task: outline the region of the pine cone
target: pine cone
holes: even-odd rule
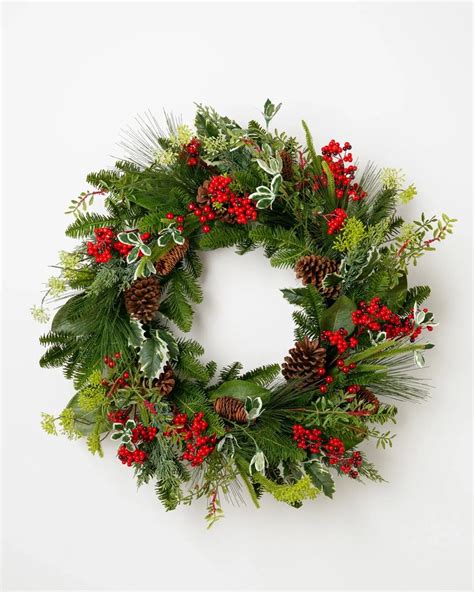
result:
[[[380,402],[378,398],[368,389],[364,387],[361,387],[357,394],[356,399],[358,401],[365,405],[370,404],[373,406],[368,412],[371,415],[376,414],[378,411],[380,406]]]
[[[173,370],[170,364],[167,363],[163,371],[159,376],[153,383],[153,387],[159,390],[160,394],[163,396],[168,396],[174,388],[175,384],[175,378]]]
[[[214,402],[214,408],[217,414],[226,419],[238,423],[247,423],[248,415],[243,402],[241,400],[226,396],[218,398]]]
[[[313,284],[322,295],[329,299],[336,299],[340,293],[340,286],[323,287],[323,282],[327,274],[338,272],[339,266],[337,261],[316,255],[308,255],[300,258],[296,264],[295,269],[297,278],[302,280],[303,285]]]
[[[209,206],[214,214],[216,220],[218,219],[226,223],[231,224],[235,224],[235,216],[228,213],[227,211],[227,207],[222,204],[218,202],[212,202],[209,196],[208,192],[209,180],[206,180],[198,189],[197,193],[196,202],[201,206]]]
[[[169,274],[174,268],[178,262],[182,260],[189,248],[189,242],[187,238],[183,244],[184,245],[175,245],[156,262],[155,265],[156,272],[160,275],[165,276]]]
[[[282,367],[282,374],[286,380],[300,380],[302,387],[311,386],[318,378],[317,370],[324,367],[326,362],[326,349],[320,346],[319,340],[311,340],[306,336],[302,341],[298,341],[285,358]]]
[[[210,199],[208,193],[208,189],[210,182],[211,181],[207,180],[198,188],[197,192],[197,196],[196,200],[198,204],[205,205],[209,205],[210,203]]]
[[[280,157],[282,161],[282,176],[283,180],[287,181],[291,181],[293,178],[293,160],[290,152],[285,150],[280,151]]]
[[[159,302],[161,291],[160,285],[157,279],[153,277],[136,279],[125,292],[125,304],[128,314],[132,317],[140,321],[145,322],[151,321],[154,317],[156,312],[159,308]]]

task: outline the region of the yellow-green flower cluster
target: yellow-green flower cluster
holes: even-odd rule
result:
[[[67,288],[67,284],[62,278],[56,277],[51,277],[48,281],[49,294],[54,297],[61,295]]]
[[[35,305],[30,308],[32,317],[38,322],[41,323],[46,323],[50,320],[50,315],[48,311],[43,307],[39,307]]]
[[[273,497],[279,501],[291,504],[308,499],[315,499],[319,493],[318,489],[314,487],[309,476],[307,474],[294,484],[277,484],[263,476],[262,474],[256,473],[253,478],[263,486],[266,491],[273,495]]]
[[[62,429],[62,433],[70,439],[77,439],[81,437],[80,432],[76,429],[75,424],[75,416],[74,411],[70,408],[65,408],[61,413],[59,417],[59,422]]]
[[[101,457],[103,457],[103,452],[101,444],[100,436],[98,432],[94,430],[87,438],[87,445],[88,449],[93,455],[97,454]]]
[[[354,217],[349,217],[346,222],[343,229],[334,242],[333,247],[340,252],[349,252],[355,249],[367,233],[364,226],[360,220]]]
[[[87,384],[79,391],[78,400],[79,405],[85,412],[94,411],[105,399],[105,388],[101,383],[102,378],[100,372],[96,371],[90,377]]]
[[[417,190],[413,184],[409,186],[398,195],[399,199],[401,203],[406,204],[412,200],[417,194]]]
[[[400,189],[405,181],[405,176],[401,169],[389,168],[383,168],[381,174],[381,182],[383,187],[389,189]]]
[[[171,166],[176,162],[177,158],[177,153],[170,149],[160,150],[155,153],[155,159],[156,163],[162,166]]]
[[[170,142],[173,147],[178,150],[184,145],[189,143],[192,139],[193,133],[190,127],[184,124],[181,124],[177,126],[175,135],[170,136]]]
[[[411,240],[416,233],[416,228],[414,224],[412,223],[404,223],[401,228],[400,231],[398,239],[401,243]]]
[[[42,416],[41,425],[42,429],[47,433],[51,435],[57,435],[57,431],[55,423],[55,419],[53,415],[45,413],[42,413],[41,416]]]
[[[204,152],[210,159],[214,158],[225,151],[230,149],[231,143],[228,137],[221,132],[219,132],[219,135],[215,137],[209,137],[203,138],[202,143]]]

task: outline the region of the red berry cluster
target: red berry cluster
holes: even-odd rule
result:
[[[385,331],[387,339],[392,339],[398,337],[410,336],[410,340],[413,341],[418,337],[422,330],[421,326],[415,327],[413,312],[403,318],[392,311],[387,306],[382,304],[379,297],[374,297],[368,304],[363,301],[359,303],[359,308],[352,313],[352,319],[354,324],[359,327],[359,331],[365,329],[373,331]],[[429,310],[423,309],[426,313]]]
[[[362,457],[360,452],[354,451],[351,456],[346,457],[342,459],[339,463],[339,467],[342,473],[347,474],[352,478],[357,478],[359,474],[357,470],[362,464]]]
[[[166,214],[166,218],[171,221],[171,220],[175,220],[177,224],[176,228],[181,234],[184,230],[184,225],[183,227],[184,220],[184,216],[180,215],[176,216],[173,212],[169,212]]]
[[[115,240],[116,236],[112,229],[107,227],[95,228],[94,233],[96,242],[89,241],[86,243],[88,255],[95,257],[96,263],[107,263],[112,257],[112,248],[117,251],[123,256],[127,256],[129,252],[133,249],[133,246],[124,244],[117,240]],[[150,239],[150,233],[144,233],[140,235],[142,240],[145,242]],[[143,253],[139,252],[139,256],[141,257]]]
[[[320,174],[322,175],[315,175],[312,177],[313,181],[312,188],[314,191],[318,191],[319,189],[323,187],[327,187],[328,183],[327,177],[325,173]]]
[[[336,232],[340,231],[343,227],[345,223],[348,216],[345,210],[341,208],[337,208],[330,213],[326,215],[327,223],[328,227],[327,231],[328,235],[334,234]]]
[[[122,409],[120,410],[114,411],[110,411],[107,416],[108,420],[113,424],[114,423],[121,423],[123,424],[128,420],[129,416],[129,410],[126,410]]]
[[[216,218],[217,212],[225,211],[228,216],[234,221],[239,224],[246,224],[257,219],[257,212],[255,204],[252,200],[245,196],[237,196],[230,188],[233,179],[228,176],[213,176],[210,181],[207,189],[207,193],[210,199],[210,203],[201,207],[199,203],[190,203],[187,208],[196,215],[201,223],[206,225],[202,227],[203,232],[209,232],[210,228],[207,225],[207,221],[212,221]]]
[[[348,163],[352,163],[353,158],[351,152],[352,146],[347,142],[341,147],[340,143],[332,139],[328,145],[322,147],[321,151],[324,159],[328,165],[334,178],[336,189],[336,198],[343,199],[345,192],[354,201],[359,201],[367,195],[360,187],[358,183],[353,182],[357,170],[357,166]]]
[[[297,442],[298,448],[305,450],[309,450],[312,454],[317,454],[320,452],[322,443],[322,432],[316,428],[311,430],[303,427],[302,425],[296,424],[293,427],[293,440]]]
[[[121,359],[121,352],[117,352],[113,354],[113,357],[108,355],[104,356],[103,360],[106,365],[110,368],[112,368],[116,367],[117,363],[115,360],[117,360]]]
[[[191,423],[186,413],[177,413],[173,420],[173,427],[165,433],[165,436],[179,435],[185,443],[185,451],[182,456],[182,459],[189,461],[193,467],[202,464],[207,456],[214,451],[217,439],[216,435],[207,436],[203,435],[209,424],[204,419],[204,414],[200,412],[195,414]]]
[[[293,439],[297,444],[298,448],[309,451],[313,454],[321,454],[326,458],[330,465],[337,465],[344,474],[348,474],[353,478],[357,477],[359,472],[354,469],[361,467],[362,462],[362,457],[359,451],[355,451],[349,456],[347,456],[344,444],[339,438],[331,437],[325,441],[321,431],[316,428],[310,430],[299,424],[293,425]]]
[[[130,245],[119,242],[121,241],[116,241],[113,245],[114,249],[118,251],[122,256],[126,257],[133,248],[133,245]],[[150,238],[150,233],[146,232],[147,233],[142,233],[140,236],[143,242],[147,242]],[[140,250],[139,255],[139,257],[143,257],[141,256],[143,255]]]
[[[190,166],[197,166],[199,162],[199,151],[201,144],[197,137],[193,137],[189,143],[184,146],[184,149],[187,155],[187,164]]]
[[[341,328],[336,331],[331,331],[327,330],[323,331],[321,335],[322,339],[328,341],[330,345],[335,346],[337,349],[339,354],[343,354],[347,349],[351,349],[355,348],[358,344],[358,339],[355,337],[351,337],[347,340],[348,332],[345,328]]]
[[[121,462],[129,467],[130,467],[134,464],[140,465],[146,460],[147,456],[146,452],[137,448],[132,451],[129,450],[123,445],[118,448],[118,457]]]
[[[111,248],[115,235],[111,228],[104,227],[94,229],[94,233],[96,242],[88,241],[87,244],[87,254],[91,256],[95,257],[96,263],[107,263],[112,257]]]
[[[143,424],[139,424],[134,428],[132,430],[132,441],[135,445],[139,442],[151,442],[156,436],[157,432],[157,428],[153,426],[144,426]]]

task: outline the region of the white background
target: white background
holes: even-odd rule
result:
[[[45,4],[5,5],[4,152],[4,396],[3,400],[4,584],[6,589],[339,589],[466,589],[470,587],[470,310],[470,5],[466,4],[173,4]],[[402,209],[405,217],[445,211],[460,219],[455,235],[421,262],[410,281],[432,285],[430,304],[441,324],[432,337],[437,346],[429,355],[434,397],[422,405],[401,405],[394,450],[369,452],[389,483],[360,485],[340,478],[334,501],[322,498],[297,511],[267,498],[261,510],[228,507],[226,519],[210,531],[205,531],[202,504],[165,514],[149,486],[137,493],[130,472],[114,459],[111,447],[103,460],[90,456],[82,443],[50,438],[39,427],[40,411],[59,411],[73,391],[60,372],[40,370],[36,362],[42,351],[36,339],[44,328],[33,323],[28,313],[61,250],[72,245],[62,234],[68,219],[63,214],[69,201],[85,188],[85,173],[111,164],[120,130],[149,108],[159,115],[163,106],[191,121],[194,101],[207,103],[243,122],[256,117],[267,96],[285,104],[274,124],[301,138],[300,118],[306,117],[319,147],[329,139],[350,140],[363,165],[371,158],[383,166],[401,167],[418,186],[419,198]],[[223,364],[239,358],[249,367],[282,360],[292,340],[291,311],[278,290],[294,284],[293,273],[272,270],[259,252],[241,258],[223,251],[205,258],[205,303],[199,307],[194,336],[205,344],[208,356]]]

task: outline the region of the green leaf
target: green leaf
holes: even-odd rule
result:
[[[384,299],[388,307],[392,309],[400,307],[403,303],[406,297],[407,291],[407,277],[404,273],[400,278],[398,284],[387,292],[384,297]]]
[[[351,299],[344,295],[342,295],[336,300],[334,304],[327,309],[321,316],[321,326],[322,330],[327,330],[334,331],[342,328],[346,329],[350,334],[353,330],[354,326],[352,319],[352,312],[356,310],[356,305]]]
[[[74,333],[76,329],[76,325],[72,317],[72,312],[77,310],[78,303],[85,298],[85,294],[81,293],[74,296],[67,300],[56,313],[52,321],[51,331],[55,332]]]
[[[333,201],[335,198],[335,183],[333,175],[326,161],[322,160],[321,163],[323,169],[326,174],[328,183],[328,189],[329,195]]]
[[[162,372],[169,358],[169,352],[167,342],[159,336],[158,331],[149,338],[144,341],[140,349],[139,358],[141,370],[147,378],[151,379],[158,378]]]
[[[130,264],[134,262],[138,259],[140,248],[139,246],[135,246],[129,253],[127,256],[127,263]]]
[[[139,348],[145,340],[145,332],[140,322],[134,319],[130,319],[130,323],[131,331],[129,337],[129,345],[132,347]]]
[[[179,355],[179,349],[178,344],[174,336],[168,331],[163,329],[159,329],[158,332],[159,337],[165,341],[167,345],[168,349],[169,358],[173,360],[177,359]]]
[[[277,195],[282,183],[282,174],[278,174],[273,177],[271,184],[270,191],[275,195]]]
[[[97,418],[97,410],[85,412],[79,405],[79,393],[76,393],[71,399],[67,405],[67,409],[71,409],[74,413],[74,428],[84,436],[89,435],[93,429]]]
[[[316,458],[311,463],[305,464],[305,471],[310,476],[311,480],[315,487],[323,491],[326,496],[332,499],[335,488],[334,482],[328,468],[323,465],[320,460]]]
[[[259,397],[264,401],[268,399],[271,395],[271,392],[267,389],[253,382],[242,380],[232,380],[223,383],[216,389],[210,393],[209,399],[214,400],[221,397],[230,397],[244,401],[248,397],[252,399]]]
[[[122,243],[130,246],[139,244],[140,243],[140,239],[136,233],[134,232],[122,232],[117,235],[118,240]]]

